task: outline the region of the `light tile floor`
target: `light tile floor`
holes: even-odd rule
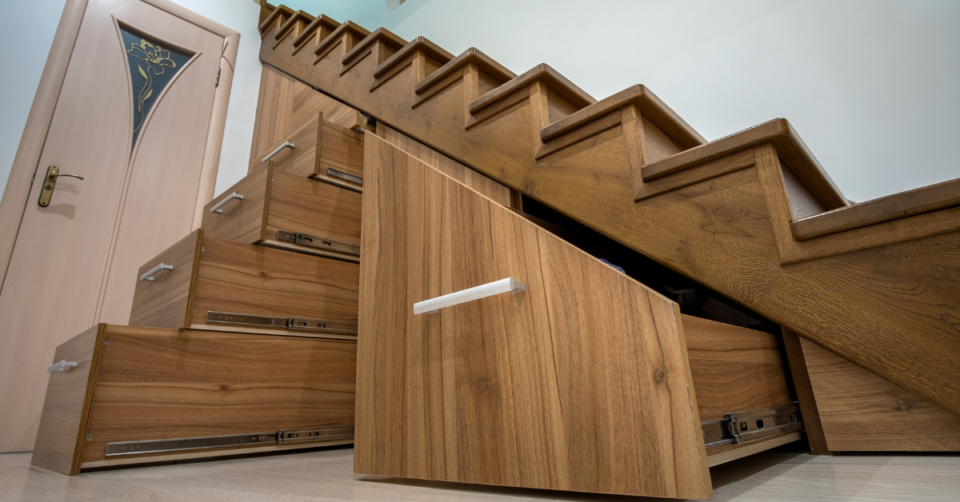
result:
[[[0,454],[0,501],[205,501],[243,502],[248,501],[450,501],[454,502],[559,500],[568,501],[639,501],[635,498],[417,481],[357,475],[352,472],[353,452],[351,448],[306,451],[299,453],[97,471],[71,477],[29,466],[30,453]],[[879,456],[875,455],[815,457],[805,454],[761,454],[712,469],[716,501],[960,501],[960,456]]]

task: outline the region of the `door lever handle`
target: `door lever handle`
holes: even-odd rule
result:
[[[43,184],[38,202],[38,205],[42,207],[46,207],[50,204],[54,188],[59,177],[70,177],[82,180],[85,179],[79,175],[60,173],[58,166],[52,165],[47,168],[46,176],[43,181]]]

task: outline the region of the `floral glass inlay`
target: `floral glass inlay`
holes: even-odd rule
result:
[[[145,119],[163,91],[192,56],[167,47],[162,44],[132,33],[121,27],[121,33],[130,68],[133,89],[134,125],[132,144],[135,145],[138,137],[143,128]]]

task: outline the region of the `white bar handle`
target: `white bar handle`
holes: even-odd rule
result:
[[[155,279],[153,276],[157,273],[163,270],[174,270],[174,266],[161,263],[147,272],[140,276],[139,281],[154,281]]]
[[[413,304],[413,310],[415,315],[426,313],[430,314],[438,312],[439,309],[449,307],[468,302],[507,292],[517,293],[525,291],[525,284],[510,278],[500,280],[420,302]]]
[[[222,213],[222,207],[232,200],[243,200],[244,196],[235,192],[231,193],[231,194],[215,205],[210,209],[210,213]]]
[[[285,148],[290,147],[288,148],[293,148],[296,146],[288,141],[286,141],[265,157],[260,162],[265,163]]]
[[[61,360],[47,368],[47,373],[68,371],[79,364],[76,362],[70,362],[65,360]]]

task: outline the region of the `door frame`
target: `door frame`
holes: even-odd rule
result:
[[[23,217],[29,203],[28,199],[45,141],[55,110],[83,17],[89,0],[67,0],[55,35],[0,203],[0,288],[4,281]],[[138,0],[224,38],[219,85],[216,87],[201,169],[200,179],[194,213],[193,228],[199,228],[204,205],[213,198],[240,37],[239,33],[200,16],[168,0]]]

